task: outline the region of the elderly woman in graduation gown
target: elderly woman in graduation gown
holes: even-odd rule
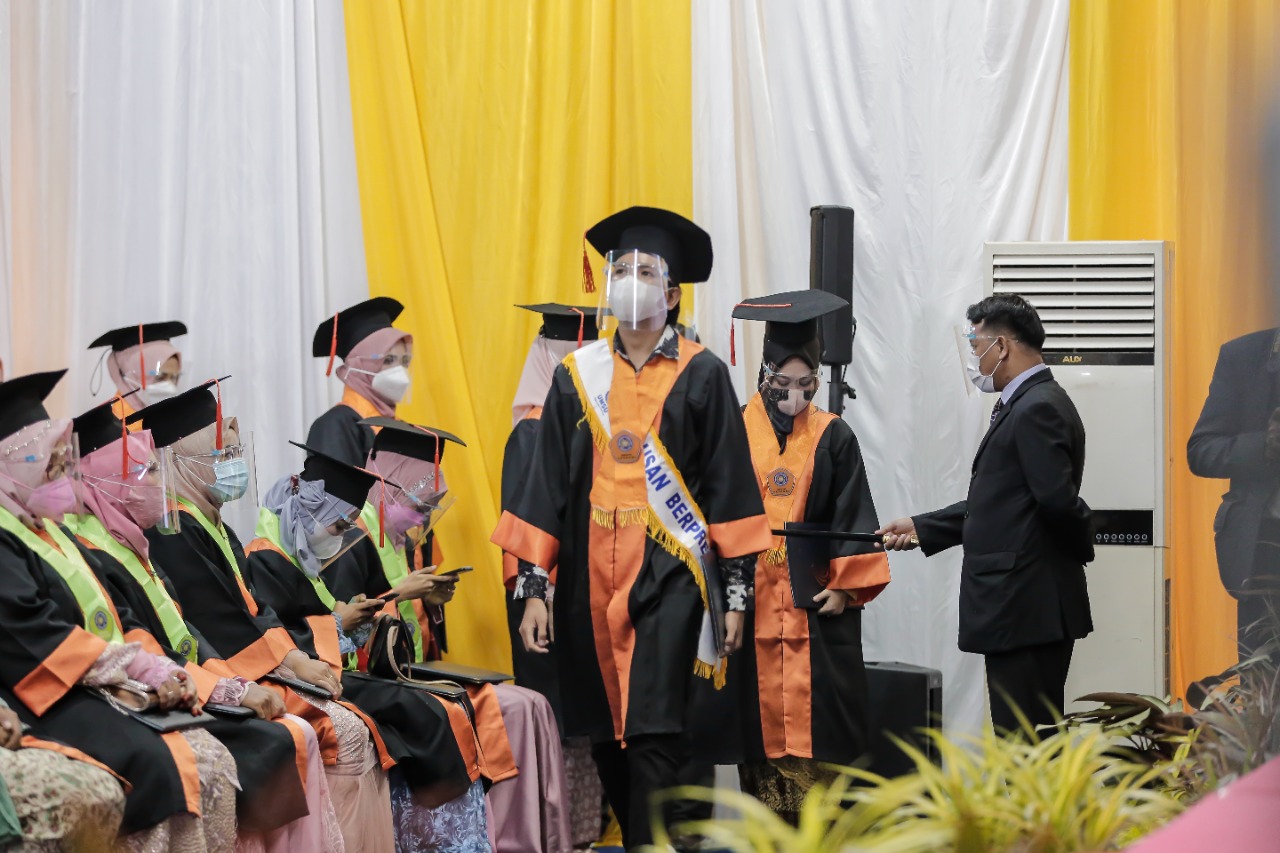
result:
[[[412,357],[413,336],[390,325],[403,311],[402,303],[387,297],[377,297],[348,308],[321,323],[313,339],[312,356],[327,358],[326,376],[333,372],[335,359],[341,358],[344,362],[335,369],[345,388],[342,400],[314,421],[307,436],[307,445],[350,465],[362,466],[372,447],[374,430],[359,423],[362,419],[376,416],[395,417],[397,406],[407,393],[410,385],[409,365]]]
[[[822,557],[815,566],[792,567],[783,536],[757,561],[754,612],[741,656],[732,663],[725,697],[744,710],[744,753],[729,760],[741,763],[741,785],[794,823],[805,791],[825,775],[822,764],[849,765],[861,756],[867,748],[867,691],[861,640],[861,612],[890,582],[887,555],[873,544],[820,540]],[[758,391],[746,404],[744,416],[756,480],[772,529],[781,529],[789,522],[803,522],[828,530],[869,533],[879,527],[858,443],[850,427],[840,418],[817,409],[811,402],[819,386],[820,355],[819,318],[848,304],[832,294],[811,290],[777,294],[748,300],[735,307],[733,317],[767,322]],[[797,569],[815,572],[813,601],[794,601],[791,576]]]
[[[376,598],[347,603],[335,599],[322,568],[367,532],[356,525],[362,504],[378,479],[370,473],[311,450],[301,474],[285,476],[274,485],[263,500],[256,538],[247,545],[247,576],[261,601],[274,610],[300,647],[315,654],[340,675],[359,647],[353,638],[383,604]],[[484,800],[475,735],[465,707],[404,684],[350,673],[343,678],[345,694],[376,721],[397,765],[391,772],[392,805],[401,850],[422,842],[430,849],[487,851]],[[376,523],[369,535],[386,536]]]
[[[235,764],[224,746],[199,728],[163,734],[112,707],[103,697],[110,692],[114,701],[136,706],[139,697],[159,708],[187,708],[197,715],[200,707],[193,684],[181,667],[126,640],[114,609],[68,533],[57,522],[77,504],[71,472],[71,421],[50,419],[42,403],[65,370],[19,377],[0,385],[0,583],[0,694],[36,736],[63,743],[102,764],[130,784],[122,827],[126,850],[227,850],[234,844]]]
[[[139,642],[150,652],[163,654],[186,669],[202,701],[252,709],[256,718],[215,718],[206,729],[226,745],[235,759],[240,783],[237,799],[238,833],[241,847],[260,846],[275,851],[341,849],[341,838],[325,779],[315,732],[303,718],[284,714],[283,701],[273,692],[236,673],[211,644],[183,618],[161,566],[151,561],[144,531],[157,525],[166,513],[166,494],[158,473],[153,441],[149,430],[128,433],[113,412],[114,401],[107,401],[72,420],[79,447],[83,512],[65,517],[65,524],[92,553],[94,571],[119,613],[127,640]]]
[[[181,519],[178,533],[165,533],[154,527],[146,532],[151,558],[164,567],[183,616],[211,643],[239,675],[259,682],[280,695],[287,711],[309,721],[318,736],[331,796],[347,853],[392,850],[394,843],[386,770],[394,764],[373,723],[351,704],[339,701],[342,685],[327,665],[299,650],[272,610],[258,602],[243,576],[245,556],[235,532],[221,521],[221,508],[246,493],[250,477],[236,418],[222,416],[220,397],[209,391],[215,382],[207,382],[175,397],[143,409],[127,420],[140,421],[151,433],[156,447],[169,449]],[[327,691],[334,699],[319,698],[306,690],[282,686],[271,678],[293,678]]]
[[[89,345],[90,350],[106,347],[94,376],[94,391],[96,395],[102,364],[106,364],[106,371],[120,396],[113,403],[113,412],[122,420],[141,406],[149,405],[177,394],[182,372],[182,353],[172,344],[171,339],[187,334],[187,327],[182,322],[170,321],[122,327],[102,334]]]

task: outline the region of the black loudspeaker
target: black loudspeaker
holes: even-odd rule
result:
[[[816,206],[811,208],[811,241],[810,288],[824,290],[852,303],[854,265],[854,212],[851,208],[838,206]],[[820,362],[827,365],[846,365],[851,362],[854,324],[851,305],[822,318],[823,351]]]
[[[886,777],[893,777],[912,772],[915,768],[914,762],[887,736],[891,734],[913,745],[935,762],[940,761],[933,741],[921,734],[920,729],[942,727],[942,673],[937,670],[896,662],[867,662],[866,667],[868,686],[870,771]]]

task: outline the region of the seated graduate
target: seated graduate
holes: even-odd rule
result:
[[[394,764],[373,723],[352,704],[341,702],[342,683],[326,664],[299,650],[272,610],[258,602],[244,578],[244,552],[236,533],[220,519],[223,505],[251,493],[250,442],[234,416],[223,416],[221,397],[209,390],[218,383],[210,381],[142,410],[127,418],[150,431],[155,446],[168,452],[182,524],[176,533],[166,533],[155,527],[146,532],[151,560],[164,567],[176,601],[185,617],[241,677],[255,680],[280,695],[287,711],[306,720],[316,731],[332,800],[346,851],[389,851],[395,847],[386,770]],[[295,679],[303,683],[296,687],[280,685],[276,678]],[[316,695],[307,686],[322,688],[331,699]]]
[[[315,732],[305,720],[285,713],[281,697],[237,673],[181,614],[161,565],[152,562],[145,531],[157,526],[174,527],[181,519],[172,509],[172,476],[165,456],[157,456],[150,431],[128,432],[113,412],[114,400],[92,408],[72,421],[80,453],[82,511],[66,516],[64,523],[92,554],[91,566],[120,616],[126,639],[156,654],[164,654],[187,670],[202,702],[250,708],[257,717],[239,718],[216,717],[205,729],[225,744],[235,758],[239,783],[237,799],[238,834],[243,845],[253,833],[270,850],[325,849],[326,832],[338,832],[323,773]]]
[[[260,602],[272,608],[300,648],[316,655],[340,675],[358,648],[350,636],[383,605],[375,598],[350,604],[337,601],[328,585],[325,567],[367,533],[355,522],[377,476],[295,443],[310,453],[300,474],[284,476],[266,492],[255,537],[246,547],[246,576]],[[464,706],[405,683],[348,673],[343,677],[344,695],[374,720],[396,764],[390,775],[393,812],[400,843],[428,838],[448,849],[470,849],[479,844],[488,846],[476,735]]]
[[[441,465],[447,445],[466,446],[460,438],[446,431],[387,418],[372,418],[363,422],[377,431],[366,467],[384,479],[367,494],[359,522],[370,533],[334,563],[328,583],[338,597],[352,600],[394,595],[394,600],[386,605],[388,612],[398,612],[413,631],[414,662],[438,661],[444,648],[441,609],[451,598],[461,575],[437,575],[422,553],[438,550],[433,532],[437,521],[454,502]],[[538,693],[506,684],[473,684],[466,686],[475,709],[485,773],[497,783],[489,793],[491,827],[499,850],[539,849],[546,839],[568,839],[563,759],[558,746],[559,735],[549,703]]]
[[[138,406],[150,405],[178,394],[182,372],[182,353],[172,344],[171,339],[187,334],[187,327],[182,322],[169,321],[122,327],[102,334],[89,345],[90,350],[106,347],[95,373],[92,391],[97,394],[103,362],[119,396],[114,403],[114,414],[122,419],[135,411]]]
[[[326,376],[333,372],[335,358],[344,360],[336,374],[346,387],[341,401],[315,420],[308,433],[307,444],[347,464],[361,466],[371,450],[374,430],[359,423],[361,419],[376,416],[395,417],[397,406],[409,390],[413,336],[391,325],[404,309],[401,303],[389,297],[377,297],[347,308],[321,323],[313,339],[312,356],[327,358]]]
[[[50,418],[42,403],[66,371],[21,376],[0,385],[0,603],[4,617],[0,640],[0,695],[37,737],[62,743],[96,761],[129,783],[122,826],[124,850],[162,849],[167,842],[181,849],[229,849],[234,843],[235,764],[226,749],[207,732],[195,728],[164,734],[113,705],[139,710],[200,709],[194,685],[181,667],[126,640],[114,609],[70,536],[57,522],[76,509],[75,464],[70,420]]]

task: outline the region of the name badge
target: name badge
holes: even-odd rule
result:
[[[631,464],[639,461],[641,457],[641,441],[635,434],[627,430],[620,430],[610,441],[610,450],[615,461],[621,464]]]

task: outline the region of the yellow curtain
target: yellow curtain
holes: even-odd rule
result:
[[[602,216],[631,204],[649,204],[692,215],[690,0],[491,0],[485,3],[444,0],[345,0],[346,33],[364,239],[371,294],[393,296],[407,305],[399,326],[415,334],[413,399],[400,409],[402,418],[454,431],[470,446],[450,452],[444,467],[458,502],[441,521],[440,536],[447,564],[474,564],[448,611],[452,659],[501,669],[510,665],[499,553],[487,540],[498,518],[502,453],[511,427],[510,402],[539,318],[513,304],[595,301],[581,292],[582,232]]]
[[[1071,12],[1070,237],[1077,240],[1162,239],[1174,241],[1171,418],[1168,428],[1172,499],[1170,537],[1172,688],[1180,695],[1189,681],[1220,671],[1235,661],[1235,606],[1219,582],[1212,538],[1212,520],[1226,483],[1192,477],[1186,462],[1186,443],[1204,401],[1219,346],[1229,339],[1272,324],[1270,285],[1265,268],[1259,149],[1274,79],[1272,56],[1280,11],[1272,0],[1128,0],[1110,3],[1073,0]]]

